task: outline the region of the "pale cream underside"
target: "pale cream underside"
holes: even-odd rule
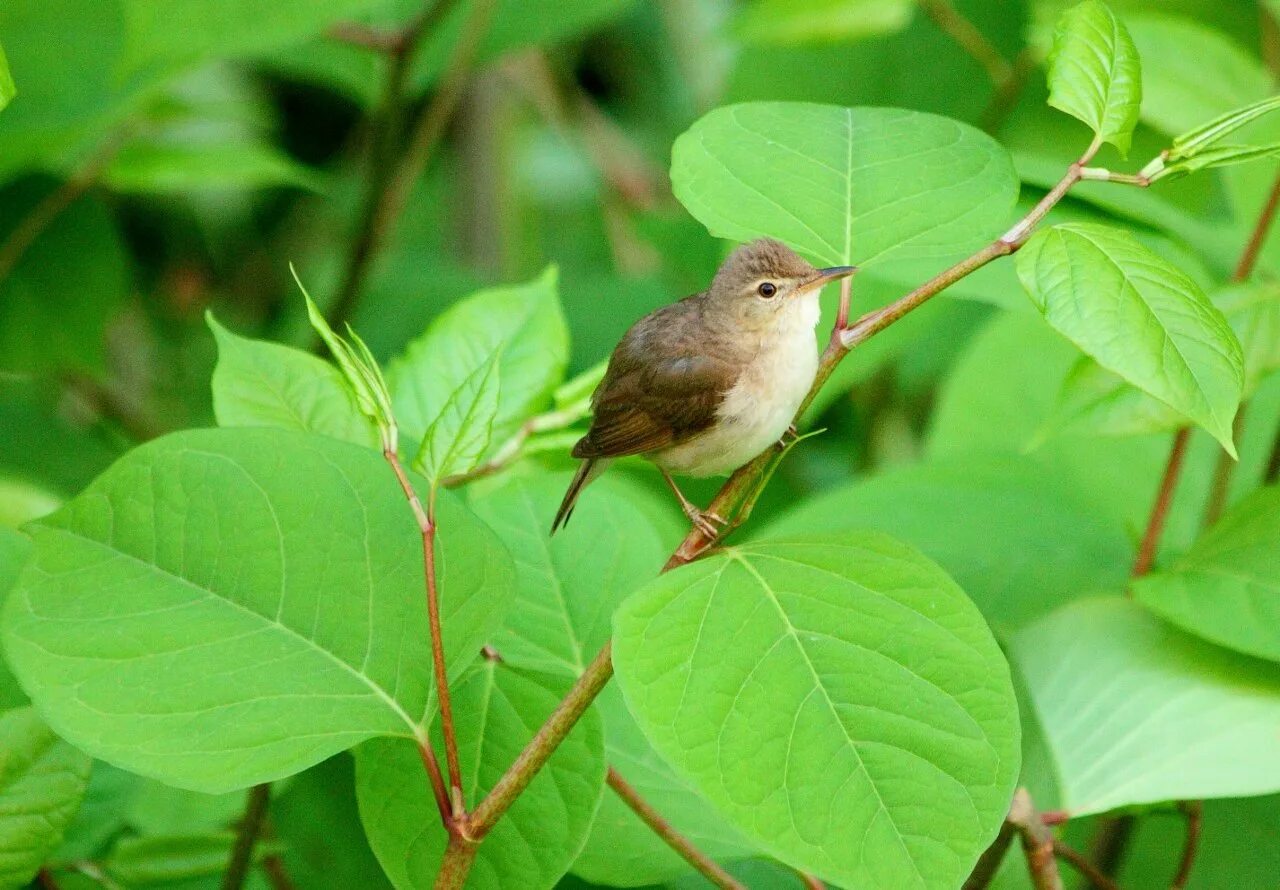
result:
[[[818,363],[818,352],[814,332],[820,313],[817,291],[796,297],[781,309],[778,327],[727,394],[717,414],[717,421],[709,430],[690,440],[646,457],[671,473],[696,477],[727,474],[747,462],[782,438],[815,377]]]

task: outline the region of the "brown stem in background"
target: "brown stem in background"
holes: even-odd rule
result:
[[[995,840],[980,857],[969,877],[963,885],[962,890],[985,890],[991,884],[1007,853],[1017,832],[1014,825],[1006,818]]]
[[[1098,890],[1118,890],[1118,885],[1103,873],[1083,854],[1061,841],[1053,840],[1053,850],[1056,856],[1069,863]]]
[[[1203,807],[1201,801],[1185,801],[1178,804],[1179,810],[1184,816],[1186,821],[1186,832],[1183,850],[1178,869],[1169,890],[1183,890],[1188,884],[1198,850],[1202,827]]]
[[[221,890],[240,890],[243,886],[252,863],[253,851],[259,836],[269,804],[271,783],[262,783],[251,788],[247,794],[245,811],[237,827],[234,844],[220,886]]]
[[[104,140],[95,152],[55,190],[43,198],[16,226],[0,246],[0,282],[7,280],[25,253],[56,218],[97,183],[102,174],[116,156],[130,133],[131,128],[123,127]]]
[[[1227,503],[1232,476],[1238,463],[1225,449],[1220,449],[1218,453],[1210,489],[1202,519],[1202,529],[1207,529],[1216,523],[1224,511]],[[1233,422],[1232,437],[1235,442],[1241,442],[1245,417],[1248,403],[1241,403]]]
[[[796,873],[806,890],[827,890],[826,885],[820,880],[814,876],[804,872],[796,870]]]
[[[1013,66],[973,23],[956,9],[949,0],[919,0],[919,7],[936,25],[983,68],[992,84],[998,89],[1013,76]]]
[[[1051,830],[1044,825],[1026,789],[1020,787],[1014,793],[1008,817],[1008,821],[1020,835],[1032,883],[1036,890],[1064,890],[1055,856],[1055,843]]]
[[[37,874],[37,882],[43,890],[60,890],[59,884],[52,873],[48,868],[41,868]]]
[[[408,42],[405,30],[387,30],[376,28],[357,22],[338,22],[328,28],[324,34],[330,39],[361,48],[390,55],[403,52]]]
[[[1273,446],[1264,475],[1263,480],[1264,484],[1269,485],[1280,481],[1280,436],[1278,436]]]
[[[980,127],[987,133],[996,133],[1016,108],[1019,100],[1038,64],[1035,51],[1029,47],[1021,51],[1014,60],[1010,76],[1003,83],[998,84],[994,94],[979,118]]]
[[[273,890],[295,890],[295,884],[289,874],[282,858],[279,854],[271,854],[263,860],[262,867]]]
[[[1232,282],[1245,282],[1253,273],[1280,207],[1280,174],[1278,174],[1265,202],[1251,235],[1232,275]]]
[[[1261,56],[1268,69],[1276,80],[1280,80],[1280,29],[1274,16],[1265,2],[1259,2],[1259,7],[1261,46]]]
[[[414,121],[408,145],[399,164],[375,150],[373,161],[375,165],[355,241],[349,254],[341,285],[327,316],[332,326],[337,327],[351,316],[367,278],[373,259],[384,246],[402,212],[414,184],[422,174],[458,103],[462,88],[488,26],[495,0],[478,0],[472,6],[461,36],[454,46],[435,95]],[[423,32],[452,3],[442,2],[433,6],[395,58],[389,77],[385,103],[389,121],[398,117],[404,80],[410,60]]]
[[[1170,453],[1148,521],[1131,574],[1135,578],[1147,574],[1152,567],[1163,530],[1181,472],[1190,435],[1190,427],[1183,427],[1175,434]]]
[[[465,808],[452,707],[445,662],[435,560],[435,525],[430,508],[424,508],[395,451],[387,450],[382,454],[391,467],[412,510],[420,532],[422,544],[431,651],[449,778],[445,826],[452,833],[457,822],[465,816]],[[431,747],[424,741],[421,745],[425,764]],[[431,774],[431,765],[426,767]]]
[[[702,852],[668,822],[624,780],[613,767],[609,767],[606,780],[608,785],[618,796],[652,831],[696,870],[715,886],[727,890],[746,890],[745,886],[736,880],[713,860]]]

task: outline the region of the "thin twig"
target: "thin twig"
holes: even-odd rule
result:
[[[131,131],[130,127],[121,127],[104,141],[91,156],[56,189],[37,203],[0,244],[0,283],[9,277],[29,248],[57,217],[96,184],[104,171],[116,156]]]
[[[1136,578],[1147,574],[1152,567],[1184,461],[1190,433],[1190,427],[1182,427],[1175,434],[1167,462],[1137,555],[1130,574]]]
[[[253,860],[253,851],[256,844],[268,809],[270,797],[270,783],[262,783],[251,788],[247,794],[244,814],[238,823],[234,844],[220,886],[221,890],[241,890],[244,884]]]
[[[1064,890],[1054,854],[1055,841],[1051,830],[1045,826],[1034,806],[1030,796],[1025,788],[1018,788],[1014,794],[1007,820],[1020,835],[1030,877],[1036,890]]]
[[[489,25],[495,4],[494,0],[477,0],[471,6],[462,34],[453,48],[440,83],[432,99],[420,113],[413,124],[408,146],[399,164],[384,163],[387,159],[381,158],[376,188],[370,190],[356,240],[349,257],[338,294],[328,314],[331,325],[336,326],[352,314],[368,274],[373,259],[386,243],[407,202],[415,182],[419,179],[456,108],[467,76]],[[433,14],[450,4],[441,2],[431,9]]]
[[[991,884],[1007,853],[1017,832],[1014,825],[1006,818],[995,840],[983,853],[961,890],[985,890]]]
[[[611,765],[607,773],[606,783],[630,809],[665,843],[715,886],[727,890],[745,890],[745,886],[699,849],[665,819],[646,801],[636,791]]]
[[[263,859],[262,867],[273,890],[295,890],[295,885],[280,854],[273,853]]]
[[[1278,174],[1260,213],[1251,235],[1232,275],[1232,280],[1236,282],[1246,281],[1253,273],[1280,207],[1280,174]]]
[[[1013,76],[1013,66],[973,23],[955,8],[949,0],[919,0],[920,7],[935,24],[983,68],[992,84],[998,89]]]
[[[1179,811],[1185,816],[1186,830],[1184,845],[1178,869],[1169,890],[1183,890],[1188,884],[1198,850],[1201,833],[1203,813],[1203,804],[1199,801],[1185,801],[1178,804]]]
[[[1098,890],[1118,890],[1118,885],[1103,873],[1083,854],[1059,840],[1054,839],[1053,844],[1054,854],[1070,864]]]
[[[990,101],[979,117],[979,124],[986,133],[997,133],[1017,106],[1019,100],[1038,64],[1036,53],[1032,48],[1026,47],[1014,59],[1011,73],[996,89]]]
[[[448,830],[465,815],[460,766],[457,750],[456,734],[444,654],[435,561],[435,525],[431,509],[425,508],[407,475],[395,451],[386,449],[382,454],[391,467],[410,506],[419,528],[422,545],[431,651],[449,778],[447,817],[444,824]],[[423,743],[424,763],[430,747]]]

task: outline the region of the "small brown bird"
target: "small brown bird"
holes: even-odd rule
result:
[[[818,294],[824,284],[854,273],[854,266],[817,269],[776,239],[760,239],[736,249],[719,268],[708,290],[652,312],[631,327],[614,350],[605,375],[592,397],[594,415],[589,431],[572,449],[573,457],[584,458],[553,521],[552,533],[566,523],[583,488],[619,456],[640,455],[656,464],[690,520],[711,537],[722,519],[697,508],[681,492],[671,474],[697,477],[727,474],[782,439],[814,379],[819,361],[814,331],[820,315]]]

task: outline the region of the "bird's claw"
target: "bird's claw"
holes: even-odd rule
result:
[[[797,427],[792,423],[784,432],[777,445],[780,449],[784,450],[790,445],[799,440],[799,435]]]
[[[713,512],[700,510],[691,506],[684,512],[693,525],[697,528],[709,539],[715,540],[727,523],[725,519]]]

